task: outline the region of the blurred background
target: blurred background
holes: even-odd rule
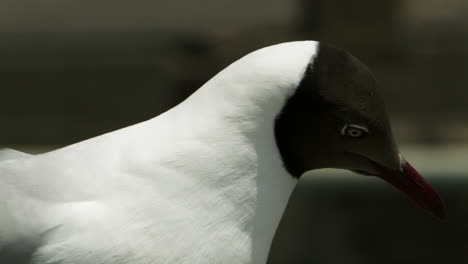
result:
[[[302,179],[291,200],[272,247],[269,263],[466,263],[468,259],[468,148],[468,73],[468,2],[461,0],[274,0],[237,1],[215,0],[133,0],[84,0],[80,1],[46,0],[1,0],[0,5],[0,121],[0,147],[16,148],[31,153],[39,153],[50,150],[151,118],[177,104],[224,67],[249,52],[264,46],[287,41],[309,39],[325,41],[348,50],[367,64],[375,72],[392,119],[394,132],[404,154],[439,190],[447,206],[448,218],[444,223],[424,214],[388,185],[371,177],[354,176],[342,171],[315,171]]]

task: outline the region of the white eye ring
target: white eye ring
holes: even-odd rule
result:
[[[357,125],[353,124],[347,124],[342,128],[341,133],[344,136],[348,136],[356,138],[362,137],[364,135],[368,133],[368,129],[364,126]]]

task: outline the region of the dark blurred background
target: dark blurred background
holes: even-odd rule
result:
[[[33,153],[39,153],[69,144],[151,118],[177,104],[224,67],[249,52],[264,46],[287,41],[309,39],[326,41],[349,51],[370,66],[378,79],[392,119],[394,131],[406,157],[439,189],[448,209],[448,221],[439,222],[421,212],[387,184],[369,177],[356,176],[340,171],[317,171],[303,178],[292,198],[273,245],[269,263],[427,263],[467,263],[468,239],[468,138],[468,76],[465,72],[468,66],[468,2],[461,0],[277,0],[237,1],[215,0],[155,0],[93,0],[72,1],[54,0],[1,0],[0,5],[0,121],[0,147],[11,147]]]

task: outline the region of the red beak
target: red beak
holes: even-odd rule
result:
[[[408,196],[412,200],[420,207],[434,216],[440,219],[445,219],[445,211],[444,206],[439,196],[435,190],[407,161],[403,160],[403,163],[401,171],[395,171],[381,167],[381,172],[378,176],[392,185]]]

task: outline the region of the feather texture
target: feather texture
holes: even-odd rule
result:
[[[274,138],[274,122],[286,99],[293,93],[316,50],[317,42],[304,41],[281,44],[263,49],[250,54],[231,65],[208,82],[184,102],[156,118],[45,154],[29,156],[10,151],[0,153],[0,201],[0,263],[13,259],[19,263],[50,264],[79,263],[125,264],[174,263],[265,263],[273,236],[296,181],[284,168]]]

